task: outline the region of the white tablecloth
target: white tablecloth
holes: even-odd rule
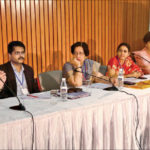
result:
[[[49,99],[43,98],[44,99],[37,98],[29,99],[25,99],[21,100],[24,104],[27,110],[31,112],[34,116],[35,123],[34,148],[37,149],[138,149],[135,138],[135,134],[137,105],[135,98],[124,93],[117,92],[111,91],[106,91],[99,89],[92,89],[92,96],[78,99],[74,100],[68,100],[67,102],[63,102],[58,98],[58,104],[51,104],[50,102],[53,98]],[[32,144],[32,129],[33,129],[31,117],[28,113],[20,111],[16,111],[9,109],[9,107],[17,104],[17,100],[14,98],[11,98],[0,100],[0,149],[30,149]],[[141,90],[137,90],[124,88],[123,90],[134,94],[138,97],[139,109],[139,123],[137,135],[138,138],[141,143],[142,148],[150,149],[150,111],[149,107],[150,103],[150,89]]]

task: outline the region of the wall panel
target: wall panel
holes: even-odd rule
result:
[[[45,65],[45,69],[46,71],[48,67],[49,69],[50,61],[50,47],[49,36],[50,38],[49,32],[50,34],[49,29],[50,31],[49,24],[49,18],[48,7],[49,9],[48,4],[49,6],[48,1],[44,1],[44,21],[45,35],[45,42],[44,40],[45,44],[45,56],[46,54],[45,62],[46,64]]]
[[[35,74],[37,74],[37,56],[36,49],[37,49],[36,45],[37,45],[36,41],[36,37],[35,22],[35,5],[34,1],[31,1],[31,21],[32,19],[31,24],[31,31],[32,45],[32,57],[33,61],[32,59],[33,63],[33,69],[35,70]]]
[[[53,33],[54,35],[53,19],[53,8],[52,1],[48,1],[48,9],[49,23],[49,39],[50,37],[49,41],[49,45],[50,49],[49,48],[50,54],[49,58],[50,56],[50,64],[47,64],[47,70],[46,68],[47,72],[49,70],[54,70],[54,38]]]
[[[2,46],[3,50],[2,48],[3,54],[3,60],[6,61],[8,60],[7,49],[7,40],[8,42],[7,35],[6,20],[6,12],[5,3],[3,0],[1,3],[1,26],[2,28],[1,29],[2,33],[1,31],[2,35],[1,33],[2,38],[2,42],[3,48]]]
[[[128,42],[131,46],[131,50],[136,50],[141,49],[144,45],[142,41],[143,36],[147,32],[149,27],[150,3],[148,0],[56,0],[0,0],[0,65],[8,61],[7,44],[13,40],[21,40],[26,46],[26,58],[25,62],[33,68],[35,72],[35,77],[42,72],[50,70],[60,70],[65,62],[70,60],[72,56],[70,50],[71,45],[75,42],[80,41],[88,42],[90,53],[89,59],[90,58],[100,62],[106,65],[109,59],[115,55],[117,46],[121,42]]]
[[[21,16],[22,30],[22,41],[27,47],[27,27],[26,22],[27,24],[26,19],[26,10],[25,1],[21,1]],[[25,54],[26,60],[25,58],[25,63],[29,62],[27,61],[28,59],[27,60],[28,56],[27,58],[28,53]],[[8,0],[7,3],[9,2]],[[35,72],[37,71],[36,69]],[[9,24],[8,26],[10,26]],[[11,25],[11,22],[10,23]]]

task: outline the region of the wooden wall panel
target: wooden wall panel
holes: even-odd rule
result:
[[[40,10],[39,1],[35,1],[35,26],[36,32],[35,30],[36,34],[36,43],[37,57],[37,71],[38,73],[42,72],[42,61],[41,46],[41,39],[40,24]]]
[[[84,31],[85,25],[85,11],[84,13],[85,7],[85,1],[81,1],[81,5],[80,10],[81,14],[80,12],[81,20],[80,18],[81,22],[80,24],[81,24],[80,34],[81,32],[80,38],[81,36],[81,41],[85,41],[85,36],[84,32],[86,31]]]
[[[12,41],[12,32],[11,19],[11,6],[9,1],[6,1],[6,20],[7,32],[7,36],[8,42]],[[6,49],[6,51],[7,51],[7,50]]]
[[[36,48],[37,50],[36,43],[36,37],[35,22],[35,5],[34,1],[31,1],[31,21],[32,19],[31,24],[31,32],[32,46],[32,54],[33,68],[35,71],[34,73],[37,74],[37,55]]]
[[[66,0],[64,4],[64,10],[65,16],[64,14],[65,20],[65,36],[66,34],[65,41],[65,46],[66,56],[66,60],[63,61],[69,61],[70,57],[70,50],[69,52],[70,46],[70,42],[69,35],[70,31],[68,30],[70,30],[69,23],[69,12],[70,14],[69,7],[69,2],[70,1]]]
[[[96,61],[102,62],[102,57],[99,56],[102,56],[102,50],[103,52],[102,45],[102,19],[98,19],[98,23],[99,21],[98,26],[99,29],[98,34],[99,36],[98,43],[95,43],[99,45],[98,58],[98,60]],[[100,1],[98,5],[99,9],[99,13],[98,18],[102,15],[102,11],[101,6],[102,8],[102,4]]]
[[[25,45],[27,48],[27,27],[26,22],[27,24],[26,19],[26,12],[25,1],[21,1],[21,16],[22,30],[22,41]],[[27,63],[28,53],[26,53],[25,56],[26,60],[25,58],[25,63]],[[36,72],[37,72],[37,70],[33,70]],[[8,0],[7,3],[9,2]],[[10,23],[11,25],[11,22]]]
[[[61,29],[62,33],[60,39],[61,42],[60,49],[61,65],[60,63],[59,67],[60,71],[62,67],[61,66],[65,63],[66,59],[66,38],[67,40],[66,35],[66,31],[65,18],[66,20],[65,15],[65,2],[63,1],[61,1],[61,7],[60,5],[61,9],[60,13],[61,21]]]
[[[26,47],[26,56],[25,63],[33,67],[36,78],[39,73],[50,70],[60,70],[65,62],[70,60],[72,56],[70,50],[71,45],[75,42],[80,41],[88,42],[90,53],[89,59],[90,58],[100,62],[106,65],[109,59],[115,55],[116,55],[116,48],[120,42],[126,42],[130,43],[132,51],[140,49],[144,46],[142,39],[144,35],[149,29],[150,16],[150,1],[146,0],[56,0],[0,0],[0,64],[6,63],[9,59],[7,49],[7,45],[11,40],[22,40]]]
[[[45,35],[45,56],[46,54],[45,62],[46,64],[45,65],[45,69],[46,71],[48,67],[49,69],[50,61],[50,48],[49,35],[50,37],[49,32],[49,28],[50,30],[49,25],[49,18],[48,7],[49,9],[48,4],[49,6],[48,1],[44,1],[44,21]]]
[[[62,16],[61,11],[61,1],[57,1],[57,28],[58,32],[57,41],[58,42],[57,45],[57,52],[55,53],[56,55],[56,60],[58,63],[58,69],[60,70],[61,65],[62,67],[62,62],[61,51],[63,51],[65,53],[63,50],[62,44],[62,40],[63,41],[65,40],[61,38],[62,36],[62,31],[63,33],[62,28],[62,22],[61,17],[62,19],[61,14]]]
[[[3,47],[3,43],[2,36],[0,36],[0,63],[1,65],[4,61],[2,60],[4,59],[3,52],[4,54]],[[2,22],[0,18],[0,35],[2,35]],[[1,8],[0,10],[1,12]]]
[[[59,53],[57,52],[58,48],[58,28],[56,27],[58,27],[57,12],[57,1],[53,1],[52,5],[53,3],[53,28],[54,34],[53,35],[54,41],[54,45],[53,49],[54,53],[54,60],[52,65],[54,65],[54,69],[57,68],[58,65],[60,60],[59,61],[58,55],[59,57]],[[60,24],[59,25],[60,27]]]
[[[92,48],[92,30],[91,32],[92,28],[92,6],[91,8],[92,4],[91,6],[91,0],[88,0],[87,3],[87,26],[88,26],[87,30],[88,34],[87,35],[87,40],[86,38],[89,48],[90,55],[89,53],[89,58],[92,58],[92,50],[91,52]]]
[[[7,51],[7,35],[6,20],[6,12],[5,3],[3,0],[1,3],[1,23],[2,29],[1,27],[2,32],[1,37],[2,35],[2,42],[3,48],[2,46],[3,50],[2,48],[3,54],[3,59],[5,62],[8,58]]]
[[[27,43],[26,47],[27,57],[27,61],[30,66],[33,66],[32,63],[33,65],[32,60],[33,62],[32,57],[33,59],[32,54],[33,56],[32,49],[32,44],[31,46],[32,42],[31,39],[32,41],[32,36],[31,32],[32,34],[31,25],[31,1],[25,1],[26,3],[26,19],[27,25],[26,23],[27,27],[26,25],[27,29]],[[16,3],[14,1],[10,1],[13,3],[13,2]],[[14,32],[13,32],[14,34],[16,33]],[[19,40],[17,39],[16,39],[14,40]],[[34,21],[33,19],[32,21]]]
[[[95,60],[99,61],[98,60],[99,46],[98,44],[99,36],[98,32],[99,28],[99,23],[98,25],[99,21],[98,23],[99,17],[98,19],[99,15],[98,9],[99,11],[98,6],[98,1],[96,1],[95,4]]]

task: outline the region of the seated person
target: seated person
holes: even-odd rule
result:
[[[107,66],[108,66],[108,70],[106,74],[110,77],[117,76],[118,76],[119,70],[121,67],[124,71],[124,77],[133,77],[137,78],[143,75],[142,71],[141,70],[133,61],[129,55],[130,55],[130,46],[126,43],[122,43],[118,46],[117,51],[117,56],[114,57],[110,59]]]
[[[150,74],[150,32],[149,32],[144,36],[143,40],[145,44],[145,46],[142,50],[138,51],[133,52],[136,54],[134,56],[137,64],[142,70],[144,74]],[[147,60],[149,61],[146,61]]]
[[[6,83],[13,91],[16,95],[21,95],[35,92],[39,92],[37,84],[34,81],[34,76],[33,69],[29,66],[23,63],[24,62],[25,54],[25,47],[23,43],[19,41],[13,41],[8,44],[8,49],[9,57],[10,61],[2,65],[0,65],[0,70],[3,70],[6,74],[7,80],[6,78]],[[5,98],[14,96],[8,89],[7,87],[4,87],[0,93],[1,97],[1,98]]]
[[[93,60],[87,59],[88,54],[89,56],[89,52],[88,45],[84,42],[75,42],[71,47],[71,52],[73,55],[73,57],[71,61],[64,64],[63,69],[63,77],[65,77],[67,82],[70,86],[77,87],[82,85],[84,80],[92,80],[92,82],[99,82],[97,81],[101,79],[99,79],[91,76],[89,75],[91,74],[97,77],[103,78],[108,81],[109,81],[109,77],[103,76],[99,71],[98,73],[97,65]],[[112,78],[111,81],[114,84],[116,84],[116,79]]]
[[[6,80],[6,75],[5,72],[2,71],[0,71],[0,79],[2,79],[0,80],[0,91],[3,89],[3,87]],[[1,81],[1,80],[3,80]],[[3,81],[3,82],[2,82]]]

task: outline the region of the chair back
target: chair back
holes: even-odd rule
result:
[[[103,65],[102,65],[98,62],[93,60],[94,64],[95,71],[98,72],[103,73],[101,74],[106,75],[107,70],[107,66]]]
[[[59,89],[60,87],[60,85],[62,77],[62,72],[61,70],[57,70],[55,71],[51,71],[40,73],[38,76],[38,81],[39,87],[41,90],[42,91],[46,91],[54,89]]]
[[[104,75],[106,75],[107,70],[107,66],[103,65],[101,65],[99,71],[101,73]]]

